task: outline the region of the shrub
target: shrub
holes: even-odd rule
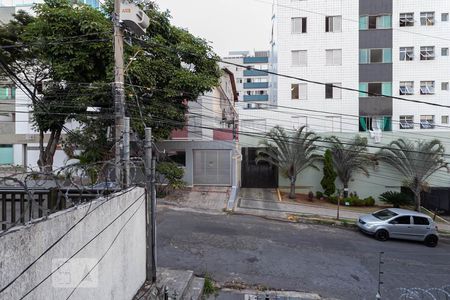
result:
[[[370,197],[363,199],[358,198],[358,197],[353,194],[351,197],[348,197],[341,200],[341,204],[343,205],[354,206],[374,206],[375,202],[374,198]],[[338,203],[338,197],[336,196],[332,196],[328,198],[329,202],[336,204]]]
[[[316,197],[317,199],[321,199],[323,197],[323,193],[319,191],[316,191]]]
[[[334,203],[332,204],[337,204],[338,202],[338,197],[336,196],[331,196],[329,197],[328,198],[329,202]]]
[[[170,191],[183,188],[185,186],[185,182],[182,180],[184,175],[184,170],[175,163],[171,162],[161,162],[157,164],[156,169],[157,174],[156,178],[157,184],[158,182],[157,189],[157,193],[158,197],[164,197],[170,193]]]
[[[409,205],[413,204],[414,201],[410,196],[400,192],[390,191],[389,191],[380,195],[379,199],[383,202],[393,205],[393,207],[398,208],[401,206]]]
[[[335,180],[337,176],[336,172],[334,170],[333,165],[332,152],[328,149],[327,149],[324,155],[323,168],[323,177],[321,181],[321,185],[324,191],[324,195],[330,196],[335,193],[336,188],[335,185]]]
[[[370,196],[370,197],[364,199],[365,202],[365,206],[374,206],[375,204],[375,200],[374,198]]]
[[[313,201],[314,195],[315,194],[311,191],[309,191],[308,195],[308,199],[309,201]]]

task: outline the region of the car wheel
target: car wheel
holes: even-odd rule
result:
[[[377,231],[376,230],[375,237],[376,239],[380,241],[387,241],[389,238],[389,234],[387,230],[381,229]]]
[[[438,237],[435,235],[430,235],[426,237],[424,243],[425,241],[425,245],[429,247],[436,247],[438,243]]]

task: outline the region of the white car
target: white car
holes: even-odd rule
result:
[[[377,239],[381,241],[385,241],[392,238],[421,241],[425,243],[428,247],[433,247],[437,246],[439,238],[437,227],[434,221],[428,216],[419,212],[402,209],[390,208],[378,211],[374,213],[361,216],[358,220],[357,225],[360,230],[367,234],[373,235]]]

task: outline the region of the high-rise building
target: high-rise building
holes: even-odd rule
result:
[[[376,136],[388,131],[433,130],[448,130],[450,109],[427,104],[450,105],[450,59],[449,52],[450,42],[449,1],[436,1],[350,0],[275,0],[274,4],[271,70],[292,77],[271,76],[271,98],[280,107],[290,107],[292,127],[306,125],[316,132],[370,132]],[[420,102],[405,101],[391,96]],[[298,80],[291,77],[306,79]]]

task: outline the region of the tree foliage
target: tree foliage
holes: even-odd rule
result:
[[[170,191],[183,188],[187,184],[183,180],[184,172],[183,168],[179,167],[176,163],[170,162],[159,162],[156,167],[157,177],[156,179],[158,184],[157,187],[157,192],[160,197],[166,196]]]
[[[335,182],[335,180],[337,176],[336,171],[335,173],[333,165],[332,152],[328,149],[327,149],[324,155],[323,165],[323,177],[321,181],[321,185],[324,191],[324,194],[328,196],[328,197],[334,194],[336,189]]]
[[[80,129],[72,131],[66,137],[65,145],[69,152],[76,154],[75,148],[82,149],[83,161],[107,159],[116,143],[107,134],[113,123],[113,102],[112,87],[114,66],[112,42],[111,0],[105,4],[105,13],[85,5],[74,5],[69,0],[46,0],[34,6],[36,18],[20,11],[10,23],[0,27],[0,46],[6,46],[0,53],[0,57],[6,66],[23,78],[27,85],[33,87],[32,101],[35,125],[41,136],[42,165],[51,165],[55,149],[60,142],[64,124],[71,119],[81,123]],[[217,57],[205,40],[195,37],[185,30],[171,25],[169,12],[159,12],[157,5],[151,3],[144,8],[151,22],[146,34],[138,39],[128,33],[133,45],[125,44],[125,77],[126,113],[131,119],[131,125],[135,133],[143,137],[145,126],[152,126],[154,138],[167,138],[173,129],[184,127],[187,103],[217,85],[221,73],[217,65]],[[49,133],[52,139],[44,149],[44,133]],[[90,114],[85,110],[89,107],[101,108],[100,112]],[[38,92],[43,81],[50,81],[42,91],[42,96]]]
[[[442,143],[436,139],[425,141],[420,140],[415,142],[405,139],[399,139],[392,142],[387,146],[380,150],[377,155],[379,160],[395,168],[404,178],[404,186],[409,188],[414,194],[416,211],[420,211],[421,201],[421,191],[428,191],[428,184],[427,179],[436,172],[441,169],[448,169],[448,164],[444,159],[445,149]]]
[[[404,206],[413,204],[414,200],[408,195],[400,192],[390,191],[389,191],[382,193],[379,197],[379,199],[383,202],[393,205],[394,208],[400,208],[400,206]]]
[[[295,186],[298,174],[307,168],[311,167],[318,170],[316,163],[322,160],[322,156],[315,153],[318,148],[316,143],[319,138],[314,132],[306,130],[306,126],[301,127],[291,134],[289,134],[282,128],[276,125],[271,131],[266,134],[266,138],[259,143],[261,147],[258,151],[257,161],[266,161],[278,167],[282,174],[289,179],[291,188],[289,197],[295,200]]]
[[[328,139],[331,149],[333,164],[337,174],[343,185],[344,189],[348,189],[350,180],[351,181],[355,173],[361,173],[368,177],[369,175],[369,168],[375,165],[375,160],[367,152],[367,139],[356,135],[352,140],[347,143],[343,143],[338,137],[333,136]],[[346,192],[344,192],[344,197],[347,197]]]

